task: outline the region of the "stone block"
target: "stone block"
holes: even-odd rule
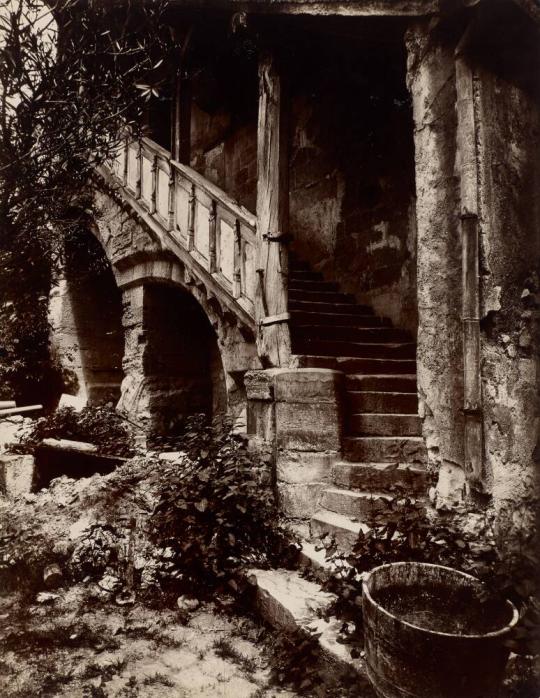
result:
[[[5,494],[8,498],[14,498],[31,492],[34,476],[35,462],[33,455],[5,454],[0,456],[0,491]]]
[[[304,368],[306,369],[284,370],[274,376],[274,392],[276,401],[284,402],[305,403],[337,402],[342,388],[343,373],[329,369]]]
[[[341,447],[341,416],[337,403],[306,403],[278,402],[275,407],[276,411],[276,428],[278,448],[291,450],[308,451],[338,451]]]
[[[274,391],[273,386],[275,373],[280,373],[281,369],[270,369],[266,370],[257,370],[245,372],[244,383],[248,400],[267,400],[269,401],[274,399]]]
[[[321,482],[330,482],[332,478],[332,468],[334,464],[339,458],[339,452],[317,453],[306,451],[280,451],[277,455],[276,471],[278,483],[300,484],[304,483]]]
[[[462,504],[465,495],[466,481],[465,471],[460,467],[451,463],[445,462],[440,467],[436,491],[436,508],[450,508]]]
[[[324,490],[328,487],[328,483],[320,482],[309,482],[311,483],[292,484],[278,483],[278,497],[280,510],[284,515],[292,518],[309,519],[316,512],[319,507],[319,501]]]
[[[264,400],[249,400],[247,408],[247,433],[251,436],[255,436],[264,441],[269,443],[274,441],[275,435],[274,412],[274,403]]]

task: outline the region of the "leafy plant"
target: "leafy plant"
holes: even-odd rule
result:
[[[196,590],[199,596],[211,590],[241,592],[247,585],[242,572],[253,566],[291,563],[296,558],[298,549],[293,537],[282,521],[271,488],[269,464],[249,451],[241,439],[233,435],[227,423],[214,427],[208,424],[204,415],[198,415],[188,420],[186,432],[177,443],[188,456],[186,466],[171,465],[164,478],[166,483],[152,517],[153,537],[171,550],[171,566],[176,572],[177,584],[190,595]]]
[[[18,442],[10,445],[10,451],[14,453],[34,453],[37,446],[44,438],[65,439],[89,442],[96,445],[100,454],[129,457],[135,454],[130,433],[121,417],[117,414],[113,408],[105,406],[87,406],[79,413],[69,407],[59,409],[53,413],[37,420],[31,431]]]
[[[81,225],[87,225],[93,209],[87,186],[96,166],[113,158],[126,123],[132,127],[136,137],[143,131],[137,126],[149,98],[136,84],[139,78],[152,85],[154,93],[159,89],[155,66],[172,55],[171,33],[162,18],[166,3],[135,0],[121,7],[115,3],[82,3],[77,0],[12,0],[1,5],[0,25],[0,383],[3,397],[15,397],[18,401],[51,404],[61,391],[62,377],[50,361],[47,303],[56,265],[62,260],[64,236]]]
[[[338,553],[335,543],[330,537],[322,538],[321,543],[327,550],[327,558],[334,563],[336,571],[327,578],[323,585],[326,590],[337,594],[337,600],[327,612],[338,615],[343,621],[341,641],[351,645],[353,656],[358,656],[363,647],[362,618],[362,581],[365,574],[378,565],[395,562],[412,561],[445,565],[473,575],[482,580],[490,594],[511,599],[519,608],[522,620],[509,641],[512,650],[526,654],[538,654],[540,650],[540,590],[538,579],[539,562],[533,547],[534,534],[525,534],[506,543],[503,549],[496,537],[493,511],[478,512],[462,507],[450,511],[436,512],[427,508],[424,502],[404,494],[399,488],[395,488],[393,497],[380,505],[368,522],[368,531],[360,531],[354,549],[347,555]]]

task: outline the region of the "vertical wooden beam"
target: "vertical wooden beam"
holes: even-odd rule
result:
[[[259,59],[259,108],[257,146],[258,170],[257,203],[258,261],[257,272],[259,282],[256,296],[255,311],[259,327],[257,342],[259,355],[264,366],[287,366],[291,352],[288,318],[288,251],[285,244],[288,225],[288,137],[286,120],[287,96],[284,82],[275,57],[270,50],[262,50]]]
[[[175,80],[175,84],[173,104],[173,136],[172,141],[173,145],[172,154],[174,160],[189,165],[191,156],[191,81],[185,70],[180,67]]]
[[[460,212],[462,243],[462,303],[464,382],[464,401],[463,406],[465,421],[464,448],[465,469],[469,484],[478,489],[482,489],[483,469],[483,429],[480,328],[480,288],[479,265],[480,244],[479,235],[479,197],[477,135],[477,116],[475,112],[474,75],[460,45],[456,51],[455,64],[457,103],[457,144],[460,184]],[[463,44],[467,41],[465,34]]]

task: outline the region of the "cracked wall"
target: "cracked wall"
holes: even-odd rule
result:
[[[485,485],[499,514],[499,520],[506,530],[533,532],[540,501],[538,485],[540,458],[538,443],[540,411],[539,335],[540,295],[540,111],[538,96],[531,95],[523,87],[496,75],[489,64],[479,61],[476,96],[481,122],[480,184],[482,209],[481,270],[482,320],[482,377],[486,468]]]
[[[419,324],[417,358],[419,405],[431,468],[441,468],[451,478],[456,468],[463,467],[463,371],[461,311],[461,243],[459,223],[459,184],[455,171],[456,146],[455,77],[453,47],[436,42],[428,32],[427,24],[420,23],[410,28],[406,38],[408,54],[408,83],[413,102],[416,159],[417,273]]]

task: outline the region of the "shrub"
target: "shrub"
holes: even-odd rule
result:
[[[367,532],[361,531],[351,554],[337,554],[335,543],[330,539],[321,541],[338,570],[325,581],[324,588],[338,595],[338,599],[329,610],[343,620],[343,641],[353,645],[353,656],[357,656],[363,647],[362,618],[362,581],[364,574],[379,565],[396,562],[423,562],[444,565],[471,574],[484,582],[489,593],[511,599],[520,611],[521,621],[508,643],[513,651],[523,654],[538,654],[540,650],[540,589],[538,581],[538,559],[533,548],[534,533],[506,544],[504,556],[495,535],[494,516],[492,512],[471,511],[464,507],[439,513],[428,510],[423,502],[403,494],[397,487],[395,495],[371,518]]]
[[[242,572],[252,566],[290,563],[297,555],[298,547],[281,519],[271,487],[269,462],[249,452],[242,440],[232,434],[228,424],[215,427],[209,426],[202,414],[188,420],[186,431],[177,443],[188,455],[187,464],[183,468],[172,464],[164,479],[166,486],[160,496],[151,521],[154,538],[173,551],[171,561],[176,571],[175,577],[186,592],[199,595],[212,590],[238,590],[243,584]]]
[[[134,454],[130,433],[121,417],[110,407],[105,406],[95,407],[87,406],[79,414],[72,408],[62,408],[51,414],[37,420],[31,431],[18,442],[10,445],[10,451],[14,453],[33,453],[41,441],[46,438],[65,439],[90,442],[96,445],[100,454],[107,455],[130,457]]]

